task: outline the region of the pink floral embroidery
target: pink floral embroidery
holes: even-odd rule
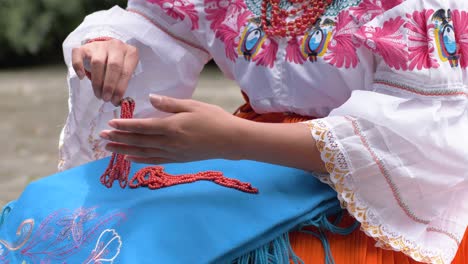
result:
[[[460,65],[463,69],[468,67],[468,12],[457,10],[452,11],[452,18],[455,34],[459,48],[460,60]]]
[[[365,27],[361,29],[360,35],[365,38],[365,44],[371,49],[380,54],[389,67],[392,67],[398,70],[408,70],[407,62],[409,57],[407,49],[407,45],[403,35],[400,30],[406,21],[400,17],[396,17],[384,22],[383,26],[374,28],[372,27]]]
[[[356,45],[353,40],[354,34],[357,30],[357,26],[354,22],[352,17],[348,11],[344,11],[339,14],[337,18],[337,24],[335,29],[335,33],[331,42],[329,46],[327,54],[324,58],[328,62],[338,68],[345,67],[345,68],[356,67],[358,63],[358,57],[356,51]]]
[[[408,40],[411,45],[408,47],[410,63],[409,66],[409,70],[414,70],[416,67],[418,70],[432,68],[438,68],[439,64],[434,57],[434,53],[435,49],[429,36],[429,30],[434,28],[434,25],[432,23],[428,25],[427,21],[431,17],[434,12],[433,10],[424,10],[422,11],[416,11],[412,14],[407,14],[408,21],[405,25],[405,28],[408,29]]]
[[[289,40],[286,49],[286,60],[289,62],[293,62],[297,64],[303,64],[305,60],[302,54],[301,53],[299,40],[296,38],[291,38],[293,39]]]
[[[364,0],[357,6],[349,9],[358,20],[362,24],[370,21],[377,16],[394,7],[400,4],[406,0]]]
[[[197,11],[195,9],[195,5],[191,3],[186,0],[146,0],[151,3],[156,4],[161,7],[161,9],[165,11],[167,15],[177,20],[184,20],[187,16],[190,20],[192,25],[191,29],[194,30],[199,28],[198,17]]]
[[[257,65],[265,66],[269,67],[273,67],[274,63],[276,59],[276,55],[278,51],[278,44],[272,39],[268,38],[262,46],[262,50],[257,56],[253,58],[253,61],[255,61]]]
[[[215,33],[216,38],[220,39],[225,45],[225,51],[226,57],[232,61],[234,61],[238,56],[236,49],[238,42],[239,32],[241,32],[241,28],[245,25],[251,13],[248,11],[244,11],[246,7],[242,0],[205,0],[205,12],[207,21],[210,21],[210,27]]]
[[[206,19],[211,22],[210,27],[213,31],[217,31],[217,30],[222,24],[226,18],[226,14],[228,13],[228,9],[230,9],[230,13],[234,13],[239,12],[246,8],[245,3],[241,0],[232,0],[234,1],[226,0],[205,0],[205,7]]]

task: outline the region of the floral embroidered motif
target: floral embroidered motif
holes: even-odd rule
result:
[[[14,243],[8,242],[4,240],[0,240],[0,244],[6,247],[0,255],[0,260],[8,261],[8,254],[11,253],[17,258],[23,259],[29,263],[49,263],[62,262],[81,251],[85,245],[95,238],[96,234],[105,226],[110,224],[114,225],[124,218],[124,214],[120,213],[116,213],[100,217],[96,214],[96,208],[79,208],[72,212],[66,209],[57,211],[51,214],[47,217],[35,229],[35,221],[31,219],[24,220],[20,225],[16,233],[18,237]],[[88,259],[86,263],[101,263],[105,261],[111,263],[117,256],[120,251],[121,241],[117,233],[113,231],[111,236],[106,235],[106,229],[99,238],[95,248]],[[103,240],[104,236],[114,238],[109,240]],[[118,242],[114,242],[116,238]]]
[[[363,0],[359,5],[355,7],[351,7],[350,10],[360,23],[361,24],[367,23],[379,15],[383,14],[386,11],[400,4],[406,0]]]
[[[238,56],[237,48],[239,44],[238,40],[241,29],[248,21],[249,12],[245,11],[245,3],[241,0],[205,0],[205,12],[207,21],[210,21],[210,27],[215,33],[216,38],[220,39],[224,43],[226,56],[230,60],[234,61]]]
[[[199,28],[199,18],[194,4],[189,2],[186,0],[146,0],[151,3],[156,4],[161,7],[162,11],[163,9],[167,15],[177,20],[183,21],[187,17],[191,22],[191,30],[195,30]]]
[[[408,57],[407,44],[404,38],[404,36],[401,30],[405,22],[401,17],[396,17],[384,22],[382,27],[364,27],[359,34],[364,37],[366,46],[375,52],[381,55],[383,59],[387,64],[390,67],[400,70],[405,70],[409,67],[407,65]]]
[[[76,245],[78,245],[82,242],[83,236],[83,225],[96,217],[95,208],[86,209],[84,208],[78,208],[74,213],[67,215],[63,216],[61,219],[57,221],[56,225],[63,227],[62,231],[58,235],[58,239],[62,240],[66,239],[73,240]]]
[[[260,66],[273,67],[277,57],[279,46],[276,40],[267,36],[261,27],[260,18],[260,2],[255,0],[247,0],[244,4],[243,0],[205,0],[205,8],[206,18],[210,23],[210,27],[215,33],[216,38],[222,41],[225,46],[225,52],[228,59],[235,61],[239,56]],[[353,34],[359,29],[349,11],[341,11],[351,6],[358,5],[362,1],[342,1],[336,0],[332,6],[341,12],[335,19],[325,17],[321,19],[301,37],[289,39],[286,49],[286,61],[299,64],[306,62],[316,62],[319,57],[334,66],[348,68],[357,66],[358,60]],[[283,8],[287,8],[291,3],[285,0],[280,3]]]
[[[384,22],[381,27],[364,26],[356,35],[369,48],[381,56],[388,66],[397,70],[409,70],[411,71],[435,68],[439,68],[441,63],[448,62],[451,67],[460,67],[464,68],[468,67],[468,15],[467,11],[438,9],[437,11],[425,9],[421,11],[415,11],[402,17],[391,18]]]
[[[435,40],[440,60],[443,62],[449,61],[452,67],[458,67],[459,59],[457,43],[455,36],[454,27],[452,21],[452,14],[450,9],[448,10],[440,9],[435,12],[432,18],[432,22],[434,23],[435,27]]]
[[[462,68],[468,68],[468,12],[466,11],[454,10],[452,13],[452,19],[454,27],[455,32],[455,36],[459,48],[460,64]]]
[[[357,46],[354,42],[354,33],[358,30],[357,25],[348,11],[344,11],[339,14],[337,18],[337,22],[334,35],[329,48],[330,52],[326,55],[324,59],[334,66],[338,68],[345,68],[356,67],[358,63],[358,58],[356,50],[356,46]]]
[[[355,190],[346,183],[346,179],[351,176],[350,170],[348,166],[349,162],[342,151],[338,141],[332,131],[324,120],[315,120],[307,122],[312,135],[316,142],[316,145],[321,154],[322,159],[325,163],[326,169],[330,174],[329,179],[334,184],[330,185],[338,192],[338,197],[342,204],[361,224],[361,228],[367,235],[376,239],[382,248],[401,251],[416,260],[429,263],[445,263],[444,256],[439,252],[433,252],[422,248],[416,243],[403,236],[394,230],[392,230],[382,224],[381,220],[376,218],[375,212],[363,201]],[[351,118],[347,118],[352,123],[356,121]]]
[[[297,39],[291,39],[288,43],[286,50],[286,60],[294,63],[301,64],[305,61],[316,62],[319,57],[330,64],[338,68],[347,68],[356,67],[359,61],[356,50],[356,44],[354,40],[354,33],[358,30],[358,26],[353,19],[349,11],[343,11],[338,16],[336,22],[331,19],[327,18],[323,20],[319,19],[313,28],[307,31],[305,35]],[[300,41],[300,47],[297,45]]]
[[[98,264],[103,263],[112,263],[116,259],[120,252],[122,246],[122,242],[121,238],[118,234],[114,229],[105,229],[100,235],[96,243],[96,245],[88,259],[83,262],[85,264],[94,263]]]
[[[422,11],[416,11],[411,14],[407,14],[408,21],[405,25],[409,35],[408,40],[410,43],[408,49],[410,62],[409,66],[409,70],[419,69],[417,70],[432,68],[438,68],[439,64],[435,58],[433,57],[434,47],[429,34],[434,28],[433,24],[428,25],[427,22],[428,20],[434,12],[433,10],[424,10]]]

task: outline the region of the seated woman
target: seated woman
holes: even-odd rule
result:
[[[281,223],[292,222],[294,226],[276,225],[280,220],[261,222],[268,226],[254,225],[256,229],[241,247],[249,248],[250,243],[266,248],[267,258],[240,250],[234,242],[230,248],[206,247],[224,257],[200,258],[192,263],[279,263],[300,262],[309,263],[334,262],[326,252],[330,252],[336,263],[466,263],[465,253],[468,248],[464,236],[468,221],[468,209],[464,202],[468,197],[468,141],[463,138],[468,129],[468,5],[467,1],[387,0],[312,1],[254,0],[130,0],[126,11],[117,7],[90,15],[65,41],[64,52],[69,71],[70,97],[70,113],[61,138],[61,169],[65,170],[109,155],[109,151],[125,155],[128,161],[153,164],[186,162],[218,158],[233,160],[254,160],[309,171],[336,191],[337,197],[347,215],[339,226],[360,222],[360,230],[346,232],[306,209],[282,219]],[[214,60],[226,76],[239,84],[247,101],[233,116],[214,106],[189,100],[202,68],[210,59]],[[273,189],[291,199],[292,208],[315,195],[322,200],[307,204],[317,209],[327,201],[328,190],[318,186],[312,193],[303,192],[302,187],[313,188],[309,178],[299,176],[288,182],[279,182],[285,178],[272,174],[270,182],[256,182],[271,201],[275,201],[268,184],[285,187]],[[136,99],[135,120],[117,119],[115,107],[125,95]],[[180,264],[184,250],[160,242],[159,247],[144,248],[147,252],[165,247],[173,256],[153,256],[149,263],[171,259]],[[152,197],[143,204],[149,207],[159,205],[161,201],[171,201],[169,217],[187,209],[176,199]],[[132,239],[126,253],[123,247],[109,262],[129,263],[128,252],[137,252],[138,243]],[[84,204],[102,195],[107,203],[122,201],[118,191],[86,197]],[[238,171],[280,169],[241,162]],[[197,169],[222,168],[230,161],[205,161]],[[285,227],[288,234],[281,240],[263,239]],[[239,207],[227,206],[227,213],[246,211],[249,203],[239,202]],[[204,237],[194,226],[203,224],[195,221],[186,232]],[[202,190],[205,197],[193,210],[215,198]],[[336,215],[331,204],[321,215]],[[177,194],[176,189],[167,188],[165,195]],[[216,198],[235,199],[224,192]],[[177,172],[186,164],[168,167]],[[144,220],[152,220],[166,217],[158,214]],[[276,211],[286,214],[284,206],[277,206]],[[255,222],[244,219],[236,219],[236,223]],[[274,215],[272,209],[261,216]],[[96,253],[88,259],[96,260]]]

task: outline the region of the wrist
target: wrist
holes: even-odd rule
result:
[[[230,127],[229,125],[226,141],[227,142],[223,158],[231,160],[238,160],[249,159],[249,156],[251,156],[252,146],[254,140],[257,122],[252,121],[241,118],[232,115],[232,120],[230,120]]]

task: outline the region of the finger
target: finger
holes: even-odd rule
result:
[[[167,153],[163,150],[155,148],[139,147],[132,146],[116,143],[108,143],[105,148],[108,151],[119,154],[131,156],[144,157],[149,158],[160,157],[165,158],[167,157]]]
[[[167,123],[164,119],[150,118],[144,119],[116,119],[109,121],[109,126],[110,126],[118,130],[136,133],[138,134],[153,135],[166,135],[169,131],[166,124]]]
[[[114,91],[112,102],[116,106],[120,104],[120,102],[123,97],[128,86],[130,80],[134,72],[139,60],[137,48],[130,45],[125,54],[123,65],[123,68],[117,85]]]
[[[161,164],[174,163],[175,161],[170,159],[162,158],[145,158],[133,156],[127,156],[125,159],[132,162],[136,163],[151,164]]]
[[[119,143],[132,146],[141,147],[146,147],[162,149],[167,150],[167,138],[163,136],[157,135],[148,135],[132,133],[121,131],[115,131],[105,130],[100,133],[101,138],[111,141],[115,143]]]
[[[198,102],[192,100],[182,99],[178,99],[164,96],[160,96],[155,94],[151,94],[150,97],[150,101],[155,108],[161,111],[169,113],[170,113],[193,112],[194,108],[198,105]]]
[[[72,65],[76,73],[80,80],[82,80],[85,76],[85,71],[84,66],[83,59],[85,55],[82,49],[80,48],[74,48],[72,51]]]
[[[92,80],[91,80],[93,88],[95,94],[98,99],[101,99],[102,95],[102,88],[103,84],[106,65],[107,59],[107,51],[103,48],[96,48],[98,49],[93,52],[91,59],[91,72]]]
[[[109,102],[112,98],[115,89],[121,76],[123,67],[125,53],[123,51],[119,51],[115,50],[115,51],[109,53],[108,55],[103,84],[103,89],[102,98],[105,102]]]

